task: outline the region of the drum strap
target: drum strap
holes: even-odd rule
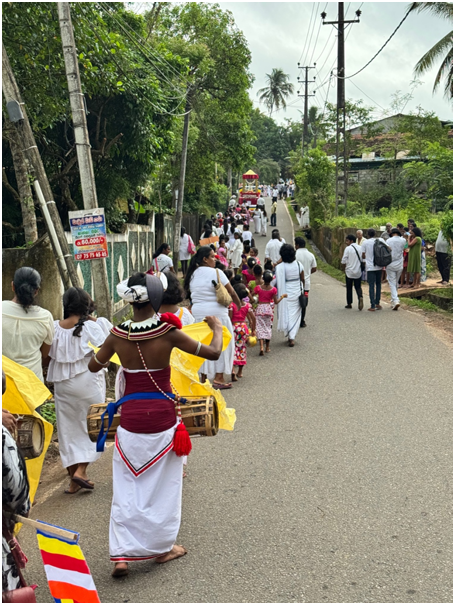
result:
[[[119,407],[124,403],[131,400],[147,400],[168,399],[170,398],[175,400],[177,396],[172,393],[149,392],[147,393],[135,393],[127,395],[120,399],[116,402],[112,402],[108,404],[106,409],[101,416],[101,425],[99,434],[97,440],[97,444],[96,448],[97,452],[103,452],[105,448],[105,444],[108,434],[108,432],[112,424],[114,417],[117,412]],[[106,430],[104,428],[104,418],[107,412],[108,416],[108,426]],[[179,402],[184,404],[188,401],[181,397]]]

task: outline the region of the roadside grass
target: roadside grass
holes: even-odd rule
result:
[[[413,298],[400,298],[400,303],[404,304],[410,307],[416,307],[426,311],[430,311],[443,312],[438,306],[428,301],[424,300],[420,300]]]

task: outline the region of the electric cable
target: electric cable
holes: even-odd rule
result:
[[[349,83],[353,84],[353,85],[363,94],[371,101],[381,109],[384,111],[387,111],[383,107],[368,95],[353,81]]]
[[[340,79],[348,79],[352,78],[357,75],[361,72],[373,62],[375,58],[379,55],[400,28],[409,15],[413,8],[413,3],[408,10],[403,18],[393,32],[386,41],[376,54],[359,70],[353,74],[349,76],[342,78],[337,75],[336,77]]]
[[[306,47],[311,27],[311,22],[313,18],[313,13],[315,6],[316,3],[313,3],[312,10],[309,23],[307,34],[304,45],[299,61],[299,64],[302,60],[302,58],[305,52]]]

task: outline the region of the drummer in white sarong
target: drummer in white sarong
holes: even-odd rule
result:
[[[129,401],[122,402],[120,424],[117,430],[113,461],[113,495],[109,539],[110,558],[116,564],[112,575],[116,577],[127,575],[129,562],[151,559],[163,563],[185,555],[187,550],[175,544],[180,525],[183,466],[183,457],[191,448],[188,434],[176,416],[170,381],[170,356],[174,346],[186,352],[211,360],[219,359],[222,348],[222,323],[215,317],[205,317],[214,334],[211,344],[207,346],[196,342],[179,329],[181,321],[172,313],[156,314],[160,308],[167,281],[164,275],[154,276],[137,273],[117,286],[118,295],[133,306],[133,318],[115,327],[89,365],[90,371],[95,373],[107,365],[116,352],[124,370],[124,392]],[[179,436],[179,451],[175,452],[177,432]],[[182,438],[189,450],[181,447]]]

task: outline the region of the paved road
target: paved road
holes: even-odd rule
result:
[[[195,441],[184,486],[183,520],[179,540],[190,552],[183,559],[161,566],[147,562],[132,565],[129,578],[113,582],[108,554],[108,524],[111,495],[111,449],[90,471],[97,490],[72,497],[63,495],[61,486],[49,499],[33,508],[33,517],[81,531],[81,543],[103,602],[390,602],[452,602],[451,581],[452,537],[451,514],[452,409],[451,350],[426,329],[420,316],[400,310],[396,313],[387,308],[375,314],[344,309],[345,289],[337,282],[319,272],[313,275],[307,319],[308,327],[299,333],[294,350],[287,347],[283,337],[274,334],[271,355],[260,358],[258,348],[251,351],[244,378],[227,395],[228,403],[238,409],[236,431]],[[29,557],[28,576],[40,584],[38,600],[51,603],[34,537],[28,529],[22,530],[22,539]],[[284,207],[280,204],[278,225],[287,241],[292,241],[291,226]],[[266,238],[258,238],[262,256]]]

